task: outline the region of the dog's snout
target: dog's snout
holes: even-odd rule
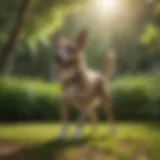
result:
[[[62,61],[62,60],[61,56],[57,54],[55,57],[56,61]]]

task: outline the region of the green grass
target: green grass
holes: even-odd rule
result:
[[[71,136],[75,127],[72,123],[70,126],[70,131],[68,137],[64,140],[55,140],[55,136],[57,135],[61,125],[50,123],[32,123],[28,124],[24,123],[19,123],[17,124],[0,124],[0,142],[4,143],[10,142],[19,143],[23,145],[22,150],[8,157],[8,159],[18,159],[23,160],[42,159],[49,160],[53,159],[58,160],[77,160],[78,156],[82,156],[84,151],[87,152],[88,156],[92,156],[97,157],[98,160],[102,159],[106,159],[106,157],[111,157],[116,160],[130,160],[137,156],[141,156],[143,154],[152,160],[160,160],[160,154],[159,150],[160,146],[160,128],[158,125],[148,124],[130,123],[126,124],[120,123],[117,126],[117,134],[114,136],[109,135],[107,126],[103,124],[99,124],[97,128],[94,133],[90,133],[90,126],[85,126],[83,134],[79,141],[74,141]]]

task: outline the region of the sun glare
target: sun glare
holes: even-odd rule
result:
[[[97,0],[97,4],[99,8],[99,12],[103,13],[104,14],[115,14],[116,13],[119,6],[118,0]]]

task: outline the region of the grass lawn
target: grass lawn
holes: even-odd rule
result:
[[[8,160],[72,160],[107,160],[105,159],[112,160],[160,160],[160,126],[151,124],[127,123],[119,123],[117,126],[117,134],[114,136],[109,135],[107,126],[103,124],[99,124],[97,128],[94,133],[90,131],[90,126],[85,126],[83,134],[80,140],[76,141],[72,140],[71,136],[75,127],[72,123],[70,126],[70,130],[68,136],[65,140],[56,140],[55,137],[60,129],[60,125],[51,123],[18,123],[16,124],[0,124],[0,158]],[[8,154],[2,155],[4,149],[4,153],[11,146],[19,146],[17,150],[16,150],[10,154],[6,152]]]

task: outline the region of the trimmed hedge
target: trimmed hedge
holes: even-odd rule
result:
[[[46,84],[40,81],[31,81],[23,79],[15,79],[11,78],[11,79],[4,78],[0,80],[0,120],[3,121],[18,121],[23,120],[21,121],[28,120],[45,120],[58,119],[59,115],[59,102],[58,98],[59,92],[59,86],[55,84],[54,85],[48,84]]]
[[[135,119],[136,120],[160,120],[160,104],[159,102],[160,98],[159,94],[156,89],[155,91],[156,86],[159,87],[155,82],[159,79],[160,81],[159,77],[155,77],[153,78],[142,76],[144,77],[125,77],[116,81],[112,85],[111,91],[112,93],[113,103],[115,107],[115,111],[118,119],[124,119],[131,120]]]
[[[9,121],[44,120],[59,120],[60,106],[59,100],[59,96],[60,92],[58,84],[47,84],[41,81],[32,81],[24,79],[8,78],[0,78],[0,121]],[[110,86],[116,118],[120,120],[160,120],[160,88],[159,83],[160,77],[151,77],[143,76],[131,77],[127,76],[113,81]],[[77,115],[76,111],[72,109],[70,116],[71,119],[75,119]],[[104,116],[102,110],[100,110],[100,116],[102,120]]]

